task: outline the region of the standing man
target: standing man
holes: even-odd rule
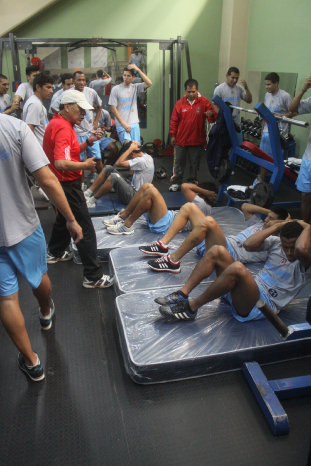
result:
[[[33,95],[33,82],[35,75],[39,73],[39,67],[32,65],[27,67],[26,68],[26,76],[27,82],[23,83],[19,85],[17,90],[13,99],[13,104],[17,103],[22,109],[27,99]]]
[[[111,105],[111,110],[116,119],[116,127],[119,139],[122,145],[126,142],[133,141],[141,142],[137,104],[137,95],[152,85],[152,83],[148,76],[143,73],[135,64],[130,64],[123,70],[123,83],[113,87],[108,103]],[[142,83],[132,83],[135,76],[135,71],[137,72],[143,81]]]
[[[292,116],[288,109],[292,99],[289,93],[279,88],[279,74],[272,72],[265,76],[265,86],[267,91],[264,99],[264,103],[271,112],[278,115],[290,117]],[[260,145],[260,149],[269,155],[273,157],[272,151],[267,123],[264,122]],[[288,133],[288,124],[284,122],[278,122],[280,134],[285,135]],[[260,178],[255,180],[258,182],[265,181],[266,170],[261,166],[260,173]]]
[[[18,104],[11,104],[11,99],[8,93],[9,87],[9,83],[8,79],[5,75],[1,74],[0,75],[0,113],[8,114],[8,115],[14,112],[14,111],[18,109]]]
[[[99,69],[101,70],[97,70],[96,75],[96,79],[95,79],[91,81],[90,80],[89,87],[95,90],[102,101],[103,106],[107,107],[109,95],[105,95],[105,87],[111,83],[112,79],[110,75],[103,70]]]
[[[198,181],[197,177],[200,164],[200,158],[203,153],[203,149],[206,144],[206,118],[210,122],[216,121],[217,114],[209,101],[198,92],[198,81],[194,79],[188,79],[184,85],[186,93],[182,99],[178,100],[173,110],[170,122],[171,145],[175,146],[173,174],[171,181],[174,183],[168,188],[172,191],[177,191],[180,187],[183,181],[183,177],[187,156],[189,156],[190,164],[189,182],[193,183]]]
[[[23,109],[22,118],[28,125],[33,132],[42,147],[43,142],[43,138],[47,124],[48,124],[47,113],[46,109],[43,104],[43,101],[49,99],[53,92],[53,86],[54,80],[49,74],[43,73],[38,73],[33,80],[33,87],[34,93],[27,101]]]
[[[69,73],[65,73],[61,75],[61,89],[57,90],[53,95],[50,106],[49,110],[49,114],[53,114],[59,111],[59,108],[61,97],[64,91],[70,89],[75,86],[74,85],[73,80],[73,75]]]
[[[33,351],[25,325],[24,319],[20,308],[18,294],[18,274],[24,276],[32,288],[39,305],[39,318],[42,330],[49,330],[52,326],[52,320],[54,312],[54,306],[51,296],[51,284],[47,274],[45,238],[35,209],[25,172],[25,167],[32,173],[51,201],[64,216],[69,235],[74,238],[76,243],[82,238],[82,232],[73,215],[59,183],[48,167],[49,162],[41,147],[27,125],[23,121],[0,114],[0,254],[0,318],[7,332],[20,352],[18,359],[19,367],[32,380],[36,382],[43,380],[45,376],[38,355]]]
[[[296,183],[297,189],[302,193],[301,212],[304,222],[311,223],[311,132],[310,134],[308,143],[304,153],[298,177]],[[303,96],[311,86],[311,75],[306,79],[302,89],[293,99],[289,107],[289,112],[298,112],[298,114],[306,114],[311,113],[311,97],[301,100]]]
[[[75,90],[76,90],[82,93],[92,109],[87,111],[85,116],[81,121],[79,125],[75,125],[74,129],[77,135],[80,144],[90,140],[91,133],[97,130],[102,108],[102,102],[95,90],[86,86],[86,78],[84,73],[80,71],[76,71],[74,74],[74,80]],[[99,174],[103,168],[99,140],[96,138],[91,145],[87,143],[86,150],[87,157],[96,157],[96,172]],[[85,149],[81,154],[81,161],[84,160]]]
[[[96,236],[81,187],[82,169],[92,169],[95,165],[95,157],[89,158],[85,161],[80,162],[80,152],[85,150],[88,145],[92,145],[98,136],[93,134],[84,142],[79,145],[73,126],[80,125],[87,111],[93,109],[87,101],[82,92],[72,89],[65,92],[62,97],[59,113],[54,115],[47,127],[43,142],[43,148],[50,161],[50,168],[60,182],[64,191],[69,204],[83,231],[83,239],[76,245],[84,267],[84,277],[82,285],[86,288],[104,288],[112,286],[113,280],[110,276],[103,274],[103,269],[97,256],[97,247]],[[51,264],[71,259],[66,250],[70,243],[70,236],[66,229],[66,219],[58,212],[48,246],[47,262]]]
[[[240,106],[240,101],[241,99],[250,104],[252,101],[252,95],[245,80],[241,80],[241,85],[237,84],[238,80],[239,80],[240,72],[238,68],[233,66],[228,69],[225,82],[216,87],[213,94],[219,96],[224,102],[228,102],[235,106]],[[233,109],[232,114],[233,119],[238,126],[240,125],[240,121],[239,117],[240,113],[239,110]]]

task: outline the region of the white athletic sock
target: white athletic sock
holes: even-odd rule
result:
[[[89,197],[93,196],[93,192],[88,188],[85,192],[85,194]]]
[[[31,369],[36,366],[40,364],[40,361],[38,355],[36,355],[37,357],[36,363],[34,365],[30,365],[30,366],[26,364],[25,364],[28,369]]]

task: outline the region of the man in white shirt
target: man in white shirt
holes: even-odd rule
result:
[[[8,79],[5,75],[1,74],[0,75],[0,113],[7,114],[9,115],[18,109],[18,104],[11,104],[11,99],[8,93],[9,87],[9,83]]]
[[[61,89],[57,90],[53,95],[50,106],[49,110],[49,114],[53,115],[55,113],[59,111],[59,107],[61,99],[63,92],[74,87],[73,79],[73,75],[69,73],[65,73],[61,75]]]
[[[33,65],[26,67],[26,77],[27,81],[26,83],[22,83],[19,85],[17,90],[13,99],[13,103],[15,103],[19,105],[22,109],[27,99],[33,95],[33,82],[34,78],[40,71],[38,67]]]
[[[35,76],[33,83],[34,94],[28,99],[23,109],[22,118],[28,125],[35,135],[35,136],[42,147],[45,130],[48,122],[46,109],[43,104],[43,101],[49,99],[53,92],[53,86],[54,80],[51,75],[44,73],[40,73]]]

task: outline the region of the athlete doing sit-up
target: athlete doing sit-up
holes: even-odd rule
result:
[[[250,251],[261,251],[264,247],[264,242],[271,236],[279,233],[280,237],[271,248],[267,259],[262,270],[254,278],[241,262],[235,261],[226,248],[222,246],[215,245],[209,249],[194,269],[184,286],[178,291],[154,300],[160,305],[159,310],[162,316],[179,320],[193,320],[201,306],[222,296],[231,304],[233,316],[241,322],[260,319],[264,317],[256,306],[257,300],[262,299],[277,313],[291,301],[305,284],[311,281],[311,226],[302,221],[286,221],[275,224],[256,233],[247,239],[244,244],[245,248]],[[218,277],[202,294],[189,302],[188,295],[202,280],[211,275],[214,269]]]
[[[161,234],[165,234],[174,219],[175,212],[168,210],[165,201],[159,191],[151,183],[145,183],[135,195],[130,202],[127,207],[116,216],[109,220],[105,220],[104,223],[107,227],[107,232],[117,235],[126,234],[130,234],[134,232],[133,224],[142,214],[147,213],[147,220],[150,231]],[[190,197],[196,210],[202,213],[203,216],[211,213],[211,204],[216,200],[216,189],[214,185],[208,186],[211,189],[207,189],[193,185],[187,185],[185,189],[185,195]],[[187,224],[190,216],[182,227],[188,231],[191,229],[191,222]]]
[[[265,261],[267,256],[267,251],[269,247],[269,240],[265,242],[264,250],[256,253],[247,251],[243,248],[243,244],[246,239],[257,231],[268,227],[274,222],[279,222],[288,218],[288,212],[283,208],[277,206],[267,209],[250,204],[242,204],[242,210],[246,219],[255,223],[251,224],[237,235],[230,235],[226,237],[223,231],[214,218],[210,216],[206,216],[198,209],[192,203],[188,203],[180,209],[166,233],[160,240],[146,246],[140,246],[139,248],[143,253],[159,257],[159,259],[149,260],[148,264],[151,269],[155,271],[163,271],[176,273],[180,272],[180,261],[182,257],[197,245],[199,255],[203,256],[206,250],[215,245],[220,245],[225,246],[234,259],[244,263],[253,262]],[[183,227],[187,222],[189,218],[192,225],[192,230],[179,247],[169,255],[168,253],[168,244]],[[255,214],[261,214],[266,215],[265,221],[260,220]]]

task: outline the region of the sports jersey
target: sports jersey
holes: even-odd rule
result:
[[[131,83],[128,87],[121,83],[117,86],[113,87],[109,98],[108,104],[116,107],[122,119],[129,125],[135,123],[139,123],[138,113],[137,106],[137,95],[145,90],[145,86],[144,83],[137,83],[135,84]],[[118,119],[115,119],[116,127],[122,126]]]
[[[55,160],[69,160],[75,162],[80,162],[80,148],[76,134],[71,123],[66,120],[59,114],[54,114],[46,129],[43,141],[43,148],[50,162],[50,169],[55,174],[59,181],[72,181],[80,178],[82,174],[82,170],[75,171],[61,170],[55,169]]]
[[[246,97],[246,91],[241,85],[237,84],[232,87],[225,82],[215,88],[214,94],[221,98],[225,102],[229,102],[235,106],[240,106],[240,101],[241,99],[245,101]],[[232,116],[235,122],[239,124],[240,111],[236,109],[233,109]]]
[[[144,152],[143,156],[128,160],[130,169],[134,171],[132,181],[131,179],[131,184],[137,192],[141,186],[145,183],[152,183],[153,178],[154,174],[154,165],[153,158],[148,154]]]
[[[283,114],[287,113],[289,105],[292,99],[289,93],[281,89],[279,89],[276,94],[272,94],[268,92],[265,95],[264,103],[267,107],[272,113]],[[288,124],[284,122],[279,121],[278,123],[280,131],[285,135],[288,131]],[[266,122],[264,126],[263,132],[268,132],[268,127]]]
[[[44,106],[41,101],[36,95],[32,95],[27,101],[24,106],[22,115],[22,119],[28,124],[34,125],[34,133],[41,146],[43,143],[43,139],[46,127],[48,123],[47,114],[46,108]]]

